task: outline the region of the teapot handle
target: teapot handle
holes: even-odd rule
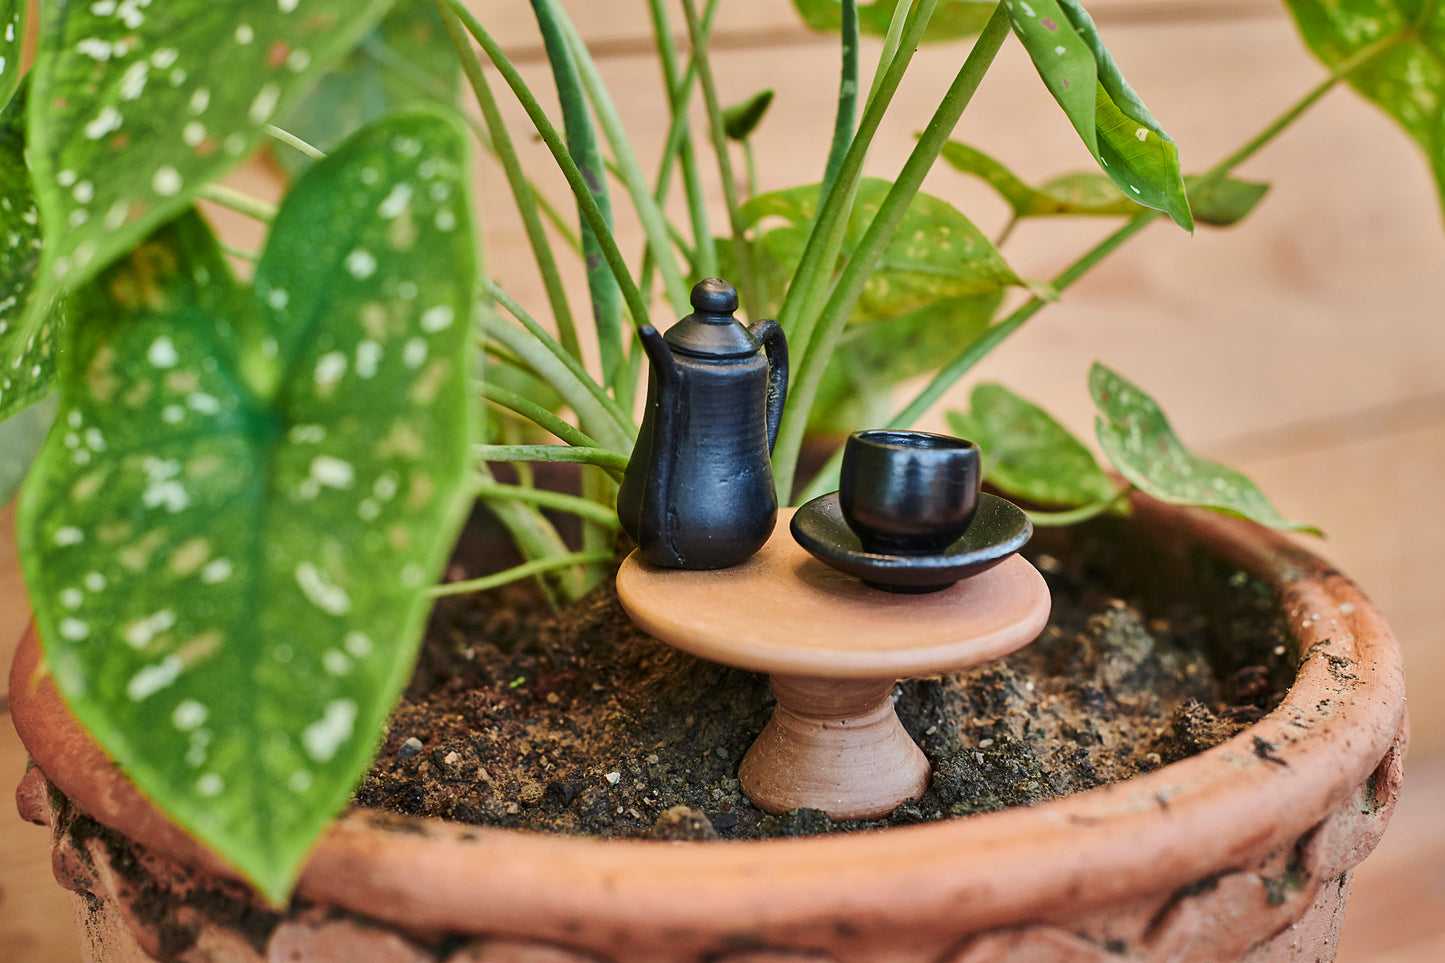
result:
[[[787,344],[783,329],[775,320],[765,319],[757,322],[749,328],[750,333],[763,345],[769,364],[769,374],[766,405],[766,419],[769,453],[771,454],[779,428],[786,399],[789,376],[789,364]]]
[[[637,538],[640,546],[652,552],[659,543],[675,554],[669,529],[668,498],[676,443],[676,425],[682,413],[672,409],[684,403],[679,389],[681,377],[670,349],[662,334],[648,323],[637,329],[642,345],[650,360],[652,374],[657,383],[656,402],[660,410],[648,413],[653,427],[650,451],[646,453],[647,462],[640,500]],[[635,449],[633,457],[639,457]]]

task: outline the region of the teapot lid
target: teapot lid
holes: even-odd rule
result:
[[[708,278],[693,286],[690,300],[695,312],[682,319],[666,331],[664,337],[670,347],[693,356],[724,359],[755,356],[761,349],[761,344],[733,314],[739,304],[735,287],[720,278]]]

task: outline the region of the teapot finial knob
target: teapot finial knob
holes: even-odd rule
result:
[[[707,278],[696,284],[692,289],[690,298],[693,309],[698,312],[711,315],[730,316],[739,308],[739,302],[736,290],[733,285],[720,278]]]

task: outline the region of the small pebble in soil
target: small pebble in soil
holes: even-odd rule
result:
[[[423,743],[415,737],[408,737],[402,744],[397,753],[398,760],[405,760],[420,753],[423,748]]]

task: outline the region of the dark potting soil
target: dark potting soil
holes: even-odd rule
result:
[[[561,614],[552,615],[531,588],[519,584],[490,594],[443,598],[434,611],[422,657],[373,767],[355,794],[361,806],[481,824],[574,834],[733,839],[831,832],[935,820],[1033,803],[1127,779],[1212,747],[1264,715],[1292,679],[1298,653],[1274,619],[1272,596],[1264,587],[1203,557],[1188,559],[1190,598],[1148,583],[1179,560],[1163,561],[1120,547],[1115,525],[1094,525],[1092,536],[1037,537],[1028,554],[1050,582],[1054,612],[1041,638],[1010,657],[957,675],[901,683],[894,690],[899,717],[933,764],[932,787],[883,820],[836,822],[811,809],[771,817],[752,806],[735,779],[740,760],[774,707],[765,676],[703,662],[652,639],[629,623],[609,582]],[[470,575],[463,564],[453,566],[453,579]]]

